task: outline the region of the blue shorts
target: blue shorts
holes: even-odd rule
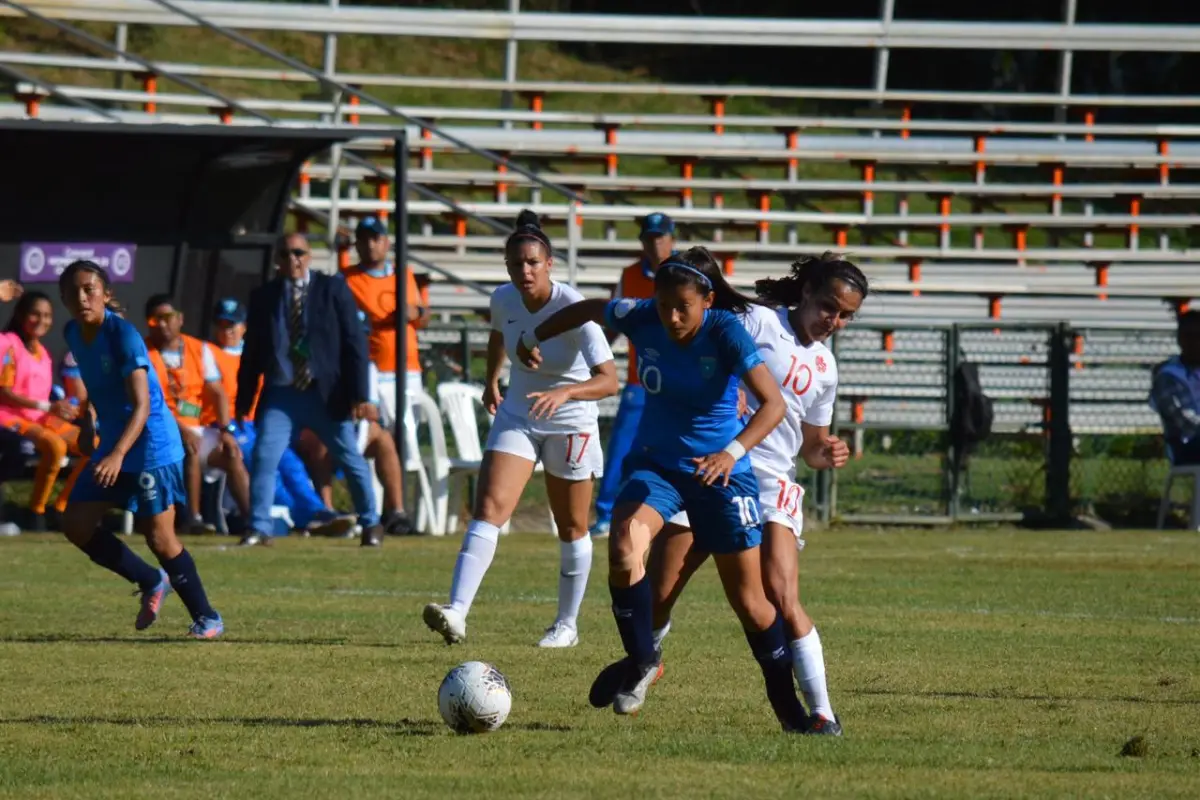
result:
[[[728,487],[719,483],[705,487],[690,474],[661,467],[642,456],[632,455],[627,462],[627,479],[616,500],[616,506],[635,503],[652,507],[667,521],[682,509],[686,511],[694,534],[696,547],[707,552],[718,554],[734,553],[759,546],[762,540],[761,512],[758,501],[759,492],[757,481],[751,470],[731,476]]]
[[[120,472],[114,486],[104,488],[96,485],[91,468],[85,469],[79,477],[69,497],[71,503],[103,503],[128,511],[138,518],[156,517],[177,504],[186,503],[187,498],[184,475],[183,461],[139,472]]]

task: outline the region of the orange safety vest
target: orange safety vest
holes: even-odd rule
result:
[[[232,354],[217,346],[211,346],[214,359],[221,374],[222,384],[227,398],[229,409],[229,419],[234,419],[236,413],[237,383],[237,375],[240,364],[241,356],[236,354]],[[219,419],[216,409],[211,400],[211,396],[206,393],[204,407],[200,422],[205,425],[215,425]],[[260,375],[258,390],[246,419],[253,420],[256,408],[262,392],[263,379]]]
[[[654,296],[654,281],[653,274],[647,275],[644,258],[624,268],[618,283],[616,296],[637,299],[646,299]],[[628,348],[628,370],[627,385],[639,385],[636,354],[634,347],[631,343]]]
[[[385,373],[394,373],[397,369],[395,324],[392,315],[396,312],[395,275],[375,277],[357,267],[342,273],[358,305],[366,313],[370,328],[368,339],[369,357],[379,371]],[[406,371],[421,371],[418,351],[417,328],[410,319],[406,333]],[[411,270],[406,270],[406,295],[414,301],[422,296]]]
[[[182,349],[181,366],[177,369],[168,368],[160,352],[147,341],[147,350],[158,377],[168,406],[178,421],[194,426],[199,425],[204,403],[204,384],[203,351],[207,344],[193,337],[181,335]]]

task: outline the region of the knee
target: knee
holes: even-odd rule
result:
[[[53,458],[56,464],[61,462],[61,460],[67,456],[68,448],[67,442],[62,438],[56,435],[51,435],[44,438],[45,446],[44,453]]]
[[[634,518],[629,518],[621,522],[611,533],[609,541],[610,572],[631,573],[639,571],[644,563],[650,539],[650,530],[646,524]]]
[[[769,601],[765,594],[756,587],[744,587],[734,598],[734,610],[744,628],[748,630],[761,631],[772,625],[778,614],[776,607]]]

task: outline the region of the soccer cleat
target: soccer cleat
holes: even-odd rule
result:
[[[191,638],[201,640],[209,640],[217,638],[223,634],[224,630],[223,621],[219,615],[213,618],[207,617],[202,617],[194,622],[189,628],[188,635]]]
[[[589,703],[596,708],[603,708],[612,706],[623,682],[630,658],[626,657],[618,661],[611,663],[602,670],[594,681],[589,692]],[[664,663],[660,657],[657,670],[653,683],[657,682],[664,675]]]
[[[818,714],[813,714],[809,720],[806,729],[800,732],[810,735],[821,735],[838,737],[842,737],[842,729],[839,719],[835,716],[832,721]]]
[[[546,629],[545,634],[537,646],[541,648],[562,648],[573,647],[579,643],[577,629],[557,620],[553,625]]]
[[[442,635],[448,645],[462,642],[466,636],[466,628],[465,617],[452,607],[435,604],[428,604],[423,610],[423,620],[430,629]]]
[[[149,590],[139,590],[141,594],[141,606],[135,622],[135,629],[140,631],[148,628],[157,620],[163,603],[172,590],[167,574],[160,568],[160,582],[153,588]]]
[[[611,525],[609,521],[598,521],[589,529],[589,534],[594,538],[600,539],[608,537],[610,533],[610,529]]]
[[[654,662],[644,665],[635,665],[631,662],[627,662],[624,679],[619,690],[614,698],[613,707],[614,712],[621,715],[636,715],[644,704],[647,691],[657,680],[662,662],[661,653],[656,653],[656,658]]]

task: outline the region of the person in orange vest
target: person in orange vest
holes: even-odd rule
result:
[[[637,376],[637,357],[631,344],[628,349],[628,375],[626,385],[621,395],[617,412],[606,448],[606,463],[596,502],[596,521],[591,530],[592,537],[608,536],[614,503],[623,479],[622,466],[631,448],[645,402],[645,394]],[[613,298],[646,299],[654,296],[654,276],[658,266],[675,252],[675,224],[669,216],[655,211],[642,220],[640,236],[643,252],[639,260],[624,268],[613,292]]]
[[[375,215],[361,219],[355,231],[355,245],[360,262],[342,273],[356,302],[367,318],[369,359],[377,369],[379,387],[379,423],[386,429],[394,429],[397,418],[395,395],[397,360],[395,266],[390,259],[391,246],[386,223]],[[428,306],[410,268],[406,268],[406,338],[405,349],[406,391],[410,396],[421,388],[422,380],[418,349],[417,329],[427,323]],[[399,505],[385,516],[382,523],[389,534],[409,534],[414,527],[403,510],[402,499],[397,499]],[[409,410],[402,422],[405,435],[414,430],[414,421]]]
[[[279,466],[276,484],[275,505],[286,507],[296,528],[316,536],[342,537],[352,534],[357,521],[353,515],[338,514],[330,510],[319,495],[302,460],[291,446],[284,450]],[[237,374],[242,355],[247,313],[245,306],[235,298],[224,298],[217,303],[213,313],[213,353],[220,371],[231,416],[234,412],[237,394]],[[253,420],[257,397],[248,414],[238,426],[237,441],[242,452],[244,465],[249,469],[251,454],[258,434]],[[209,426],[220,419],[211,395],[207,395],[202,421]]]
[[[170,295],[156,294],[147,299],[145,311],[149,332],[146,340],[149,356],[160,382],[168,406],[178,423],[188,462],[188,501],[192,532],[210,531],[201,519],[200,508],[201,480],[222,470],[227,477],[228,487],[244,519],[249,519],[249,478],[237,440],[237,428],[229,414],[230,406],[212,345],[182,333],[184,314],[176,309]],[[206,393],[217,414],[212,426],[202,422]]]

